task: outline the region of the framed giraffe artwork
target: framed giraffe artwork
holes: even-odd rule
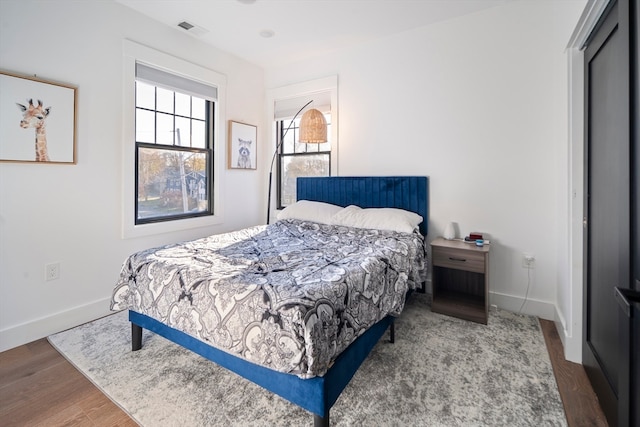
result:
[[[76,121],[77,87],[32,76],[26,76],[0,71],[0,144],[0,162],[26,162],[76,164]]]
[[[257,128],[256,126],[230,120],[228,131],[228,169],[257,169]]]

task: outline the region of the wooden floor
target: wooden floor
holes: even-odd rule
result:
[[[561,339],[557,331],[555,324],[551,321],[540,319],[540,322],[551,361],[568,422],[569,427],[608,426],[606,419],[588,379],[582,364],[573,363],[565,360]]]
[[[45,426],[49,427],[62,426],[137,426],[122,410],[103,394],[48,343],[45,338],[31,343],[0,353],[0,423],[3,427],[16,426]],[[541,324],[565,409],[569,427],[608,426],[582,366],[564,360],[561,341],[553,322],[541,320]]]
[[[14,426],[52,427],[59,426],[138,426],[123,411],[101,392],[50,345],[46,338],[0,353],[0,425],[7,427]]]

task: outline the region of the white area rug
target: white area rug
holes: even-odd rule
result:
[[[539,323],[536,318],[500,311],[491,315],[487,326],[432,313],[423,294],[412,295],[403,314],[396,322],[396,342],[392,345],[385,336],[376,346],[331,410],[331,425],[403,426],[566,426],[566,419]],[[148,331],[144,331],[142,351],[131,352],[130,324],[124,311],[49,337],[49,341],[86,376],[140,424],[146,427],[165,426],[299,426],[313,424],[311,414],[225,369]]]

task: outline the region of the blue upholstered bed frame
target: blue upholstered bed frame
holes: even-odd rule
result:
[[[422,216],[423,221],[420,225],[420,231],[425,237],[428,233],[429,204],[428,177],[424,176],[398,176],[396,177],[301,177],[297,179],[297,200],[307,200],[325,202],[345,207],[349,205],[355,205],[365,208],[377,208],[388,207],[402,209],[417,213]]]
[[[150,330],[226,368],[314,414],[314,426],[329,426],[329,411],[362,363],[388,328],[393,326],[393,319],[390,315],[376,324],[349,346],[336,360],[328,372],[322,377],[302,379],[294,375],[278,372],[252,363],[212,347],[201,341],[145,315],[129,310],[129,319],[132,325],[132,348],[135,352],[142,347],[142,329]],[[406,176],[404,177],[339,177],[297,178],[297,199],[319,201],[344,206],[353,204],[365,208],[391,207],[404,209],[420,214],[424,219],[420,227],[421,234],[426,235],[428,230],[428,177]],[[393,342],[393,328],[391,338]]]

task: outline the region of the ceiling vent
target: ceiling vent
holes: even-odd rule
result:
[[[199,26],[185,20],[180,22],[177,25],[178,27],[191,35],[198,37],[202,36],[208,32],[209,31]]]

